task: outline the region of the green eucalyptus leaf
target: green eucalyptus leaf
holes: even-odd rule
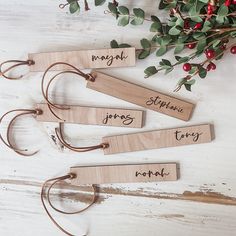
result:
[[[190,58],[188,56],[184,57],[179,57],[177,56],[175,57],[178,62],[178,64],[184,63],[188,61],[189,61]]]
[[[116,17],[117,19],[118,16],[118,12],[117,7],[114,3],[110,2],[108,4],[108,8],[112,14],[113,13]]]
[[[134,15],[139,18],[144,19],[145,17],[145,12],[140,8],[134,8],[133,11]]]
[[[74,1],[70,3],[69,10],[71,14],[73,14],[77,12],[78,11],[80,11],[80,6],[78,2],[76,1]]]
[[[217,15],[216,19],[217,23],[222,24],[224,23],[225,19],[225,18],[226,17],[222,16]]]
[[[140,39],[141,46],[145,49],[150,49],[151,45],[150,41],[145,38],[144,37],[141,41]]]
[[[191,86],[193,85],[187,84],[185,83],[184,85],[186,90],[190,91],[191,93]]]
[[[99,6],[103,5],[106,1],[107,0],[95,0],[95,6]]]
[[[203,27],[201,31],[203,32],[207,32],[208,30],[212,29],[212,25],[210,21],[205,21],[203,25]]]
[[[179,42],[177,43],[184,43],[189,37],[190,36],[184,34],[179,36],[177,41]]]
[[[192,36],[194,39],[199,40],[207,38],[206,37],[205,33],[201,32],[194,32]]]
[[[123,15],[129,15],[129,9],[127,7],[123,6],[119,6],[118,9],[119,13]]]
[[[196,81],[195,79],[190,79],[192,80],[188,80],[184,83],[184,87],[189,91],[193,91],[190,89],[192,89],[192,85],[194,85]]]
[[[176,22],[176,25],[180,26],[182,29],[184,26],[184,20],[180,17],[179,17]]]
[[[161,11],[162,10],[164,9],[168,6],[164,0],[160,0],[160,2],[158,7]]]
[[[195,84],[196,80],[194,79],[190,79],[192,80],[188,80],[184,83],[187,84],[191,85]]]
[[[167,74],[171,72],[174,68],[173,66],[171,67],[170,67],[165,70],[165,74]]]
[[[118,20],[118,26],[125,26],[129,24],[129,16],[127,15],[119,15]]]
[[[199,68],[199,74],[200,78],[205,78],[207,74],[207,70],[201,66],[199,66],[198,70]]]
[[[145,12],[140,8],[134,8],[133,11],[134,14],[134,18],[131,22],[132,25],[139,25],[143,24],[145,16]]]
[[[229,9],[226,5],[222,4],[218,10],[217,13],[217,15],[223,17],[227,16],[227,15],[229,11]]]
[[[160,19],[156,16],[152,15],[151,18],[151,19],[153,22],[157,22],[161,23]]]
[[[169,34],[172,35],[179,35],[181,31],[174,26],[175,27],[173,27],[169,30]]]
[[[185,46],[184,44],[177,44],[174,51],[174,54],[177,54],[181,52],[181,50],[182,52]]]
[[[144,70],[145,76],[145,78],[147,78],[157,73],[158,72],[155,66],[151,66],[149,67]]]
[[[161,45],[163,41],[161,37],[159,35],[155,35],[152,39],[152,42],[156,43],[160,45]]]
[[[206,39],[204,39],[200,40],[197,44],[197,50],[199,53],[203,52],[207,44]]]
[[[215,42],[212,44],[212,45],[215,50],[217,47],[221,42],[221,40],[217,39],[213,41]]]
[[[150,31],[153,32],[160,32],[162,28],[162,24],[159,22],[155,22],[151,24]]]
[[[156,52],[156,56],[160,56],[164,55],[167,51],[167,47],[164,45],[162,45]]]
[[[110,43],[111,48],[119,48],[119,46],[116,40],[112,40]]]
[[[170,61],[166,59],[162,59],[162,61],[163,65],[172,66]]]
[[[132,46],[126,43],[121,43],[123,44],[119,44],[119,48],[127,48]]]
[[[194,74],[198,69],[198,67],[196,66],[192,66],[191,71],[190,69],[189,74]]]
[[[143,50],[139,53],[138,58],[140,59],[144,59],[150,55],[150,50]]]
[[[169,44],[172,40],[171,36],[169,35],[165,35],[165,36],[161,38],[161,45],[165,45],[164,46]]]
[[[181,86],[186,82],[186,78],[184,78],[186,77],[182,78],[178,81],[177,85]]]

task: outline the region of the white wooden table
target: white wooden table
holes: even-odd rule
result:
[[[28,147],[33,150],[40,148],[40,152],[37,156],[23,159],[0,143],[0,235],[8,236],[53,235],[63,235],[49,220],[42,207],[40,200],[40,191],[42,182],[49,178],[65,174],[69,171],[69,167],[78,164],[99,164],[165,162],[178,162],[180,169],[180,177],[179,181],[147,184],[117,184],[100,186],[100,197],[94,206],[80,215],[68,216],[54,213],[59,222],[76,235],[80,235],[88,231],[88,235],[140,236],[149,235],[179,236],[184,235],[200,236],[216,235],[234,236],[236,229],[236,132],[235,92],[236,84],[235,75],[236,71],[235,56],[227,54],[217,66],[217,70],[203,80],[198,79],[192,93],[182,90],[176,96],[190,100],[197,104],[193,117],[187,125],[211,122],[215,127],[216,138],[212,143],[107,156],[103,155],[101,151],[80,154],[68,152],[59,152],[52,143],[48,134],[52,133],[55,125],[38,123],[30,117],[17,121],[14,127],[15,138],[19,147]],[[14,0],[8,1],[0,0],[0,60],[13,59],[26,59],[28,52],[41,52],[61,50],[92,49],[109,47],[109,43],[113,38],[139,47],[139,39],[149,36],[147,24],[137,27],[129,26],[125,28],[117,27],[114,18],[103,13],[104,7],[96,8],[90,3],[92,10],[77,16],[71,16],[57,7],[61,1],[50,0],[32,1]],[[0,85],[0,113],[16,108],[32,108],[36,102],[43,101],[40,89],[41,73],[29,74],[19,81],[8,81],[1,78]],[[73,104],[138,108],[138,106],[85,89],[85,82],[69,78],[61,80],[51,94],[55,101]],[[107,72],[115,76],[171,94],[177,81],[183,74],[181,67],[168,76],[160,75],[144,80],[143,71],[148,65],[158,63],[158,59],[154,56],[144,61],[138,61],[137,68],[111,69]],[[98,142],[102,136],[135,131],[133,129],[74,125],[66,125],[66,133],[80,144],[93,144]],[[63,190],[54,190],[53,199],[57,205],[69,209],[80,207],[87,203],[91,193],[83,189],[68,188],[64,186]],[[185,122],[151,111],[147,111],[145,130],[184,126]],[[153,14],[158,13],[155,0],[145,1],[126,1],[129,6],[138,5]],[[6,131],[7,122],[3,122],[1,132]],[[173,59],[172,52],[165,57]]]

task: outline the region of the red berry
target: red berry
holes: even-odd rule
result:
[[[216,65],[215,64],[211,62],[210,65],[211,65],[211,69],[214,70],[216,69]]]
[[[216,65],[214,63],[210,62],[207,67],[207,71],[214,70],[216,69]]]
[[[236,0],[232,0],[232,4],[236,4]]]
[[[203,26],[202,25],[201,23],[197,23],[194,27],[194,29],[199,29]]]
[[[191,70],[192,67],[191,64],[187,63],[186,62],[183,66],[183,70],[187,72]]]
[[[231,47],[231,50],[230,50],[232,54],[236,54],[236,46]]]
[[[213,6],[210,4],[208,4],[207,9],[207,13],[208,15],[212,15],[213,13],[214,6]]]
[[[225,2],[225,6],[230,6],[231,2],[231,0],[226,0]]]
[[[190,49],[194,49],[196,47],[196,43],[191,43],[186,46]]]
[[[207,71],[210,71],[211,69],[211,65],[209,63],[207,66]]]
[[[208,9],[207,12],[208,15],[212,15],[213,14],[213,10],[212,9]]]
[[[205,53],[207,58],[210,59],[211,59],[215,57],[215,51],[210,49],[208,51],[207,49]]]

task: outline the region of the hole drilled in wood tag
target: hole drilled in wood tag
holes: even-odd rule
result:
[[[92,68],[99,68],[122,67],[126,67],[135,66],[136,60],[135,48],[130,47],[130,48],[99,49],[95,50],[86,50],[57,52],[39,53],[33,53],[28,55],[30,60],[34,61],[34,64],[30,66],[30,71],[33,72],[43,71],[47,68],[52,64],[58,62],[66,62],[76,67],[81,69]],[[62,70],[66,69],[66,65],[57,65],[53,70]]]
[[[126,183],[145,182],[168,181],[173,181],[177,180],[177,163],[168,163],[166,164],[142,164],[132,165],[134,164],[126,165],[117,165],[95,166],[80,166],[71,168],[71,172],[77,176],[71,180],[71,185],[92,184],[97,184],[120,183]]]
[[[194,108],[194,104],[186,101],[175,98],[153,90],[122,80],[113,77],[93,70],[92,74],[95,78],[95,82],[89,81],[88,82],[86,87],[97,91],[132,103],[155,111],[177,118],[183,120],[188,121],[190,118]]]
[[[97,107],[72,106],[71,106],[66,106],[70,109],[63,110],[61,109],[51,108],[64,122],[82,124],[93,125],[116,126],[120,127],[141,128],[143,125],[143,114],[144,112],[140,110],[128,109],[111,108]],[[47,104],[37,104],[37,109],[41,110],[43,111],[41,115],[36,117],[37,120],[41,122],[61,122],[50,110]]]
[[[104,154],[113,154],[127,152],[138,151],[150,149],[155,149],[168,147],[172,147],[184,145],[204,143],[210,142],[212,139],[211,126],[209,123],[204,125],[199,125],[179,128],[158,130],[138,133],[128,134],[104,137],[103,142],[108,144],[108,147],[104,149]]]

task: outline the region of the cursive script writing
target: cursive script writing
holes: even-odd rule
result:
[[[163,167],[160,172],[158,171],[153,172],[153,171],[150,170],[146,172],[140,172],[136,171],[135,175],[136,177],[140,176],[147,177],[151,178],[151,176],[160,176],[162,177],[167,176],[171,173],[167,172],[169,173],[165,173],[165,171]]]
[[[196,142],[197,142],[200,136],[201,135],[204,133],[192,132],[188,133],[190,132],[183,133],[182,131],[177,131],[179,130],[175,131],[175,136],[176,140],[181,141],[182,139],[189,138],[193,138],[193,141]]]
[[[162,100],[160,100],[162,99],[158,96],[154,97],[150,97],[148,101],[147,100],[146,105],[150,106],[153,105],[159,106],[159,108],[164,108],[176,111],[182,113],[183,113],[183,109],[184,108],[173,105],[171,105],[171,102],[166,102]]]
[[[133,122],[135,118],[133,116],[132,118],[130,114],[126,115],[110,114],[107,113],[106,117],[103,119],[103,123],[106,124],[107,124],[109,120],[113,119],[116,120],[114,119],[119,119],[123,121],[121,122],[125,125],[129,125]]]
[[[105,61],[103,60],[107,61],[107,66],[111,66],[113,64],[114,60],[120,60],[122,61],[128,58],[128,56],[125,56],[123,50],[120,55],[114,55],[116,56],[111,55],[99,56],[92,55],[92,61],[94,61],[98,60]]]

